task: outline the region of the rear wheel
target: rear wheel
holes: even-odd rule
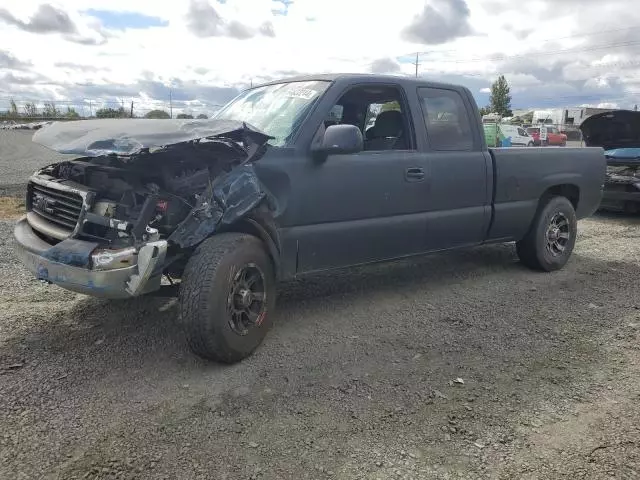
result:
[[[275,277],[273,265],[260,240],[250,235],[231,233],[223,233],[209,238],[198,247],[186,266],[180,290],[180,316],[188,343],[193,352],[204,358],[226,363],[238,362],[251,354],[261,343],[272,325],[272,312],[275,305]]]
[[[544,271],[553,271],[561,269],[567,262],[574,248],[577,234],[577,221],[574,207],[566,197],[551,197],[539,208],[530,230],[524,238],[515,244],[518,255],[523,264],[532,269]]]
[[[534,142],[530,141],[527,145],[527,147],[532,147],[534,146]]]

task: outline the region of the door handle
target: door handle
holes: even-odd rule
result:
[[[407,168],[405,171],[405,178],[406,180],[411,182],[420,181],[424,179],[425,177],[425,173],[423,169],[418,167],[410,167],[412,168]]]

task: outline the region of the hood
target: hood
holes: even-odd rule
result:
[[[202,120],[152,119],[96,119],[53,123],[42,128],[33,135],[32,141],[62,154],[73,154],[92,157],[113,154],[126,156],[137,154],[144,150],[159,148],[179,143],[219,137],[229,138],[245,144],[263,145],[272,137],[245,122],[211,119]]]
[[[635,149],[640,148],[640,112],[627,110],[619,110],[596,114],[583,121],[580,127],[586,146],[591,147],[602,147],[605,151],[621,149]]]

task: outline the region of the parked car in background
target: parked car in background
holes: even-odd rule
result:
[[[627,110],[619,110],[594,115],[586,119],[580,126],[586,146],[602,147],[605,151],[607,170],[602,202],[599,208],[610,210],[619,210],[631,213],[640,213],[640,112]]]
[[[541,143],[544,147],[545,145],[552,146],[566,146],[567,138],[565,134],[561,133],[557,127],[551,126],[541,126]]]
[[[530,147],[534,146],[534,141],[532,137],[525,131],[525,129],[519,126],[506,124],[500,124],[499,128],[504,137],[510,137],[510,142],[512,146],[526,146]]]
[[[545,125],[541,125],[539,126],[533,126],[526,129],[527,133],[532,137],[535,146],[566,146],[567,136],[559,131],[557,127]]]
[[[540,132],[540,127],[529,127],[525,129],[527,133],[532,139],[534,146],[539,146],[541,145]]]

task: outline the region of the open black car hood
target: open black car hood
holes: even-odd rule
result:
[[[583,121],[580,127],[586,146],[593,147],[602,147],[605,151],[609,150],[629,148],[640,148],[640,112],[628,110],[619,110],[596,114]]]
[[[147,149],[153,149],[184,142],[217,137],[227,137],[239,142],[263,145],[272,137],[245,122],[213,119],[202,120],[152,119],[96,119],[64,122],[55,122],[40,129],[33,136],[34,142],[63,154],[73,154],[91,157],[113,154],[127,156],[136,154]]]

